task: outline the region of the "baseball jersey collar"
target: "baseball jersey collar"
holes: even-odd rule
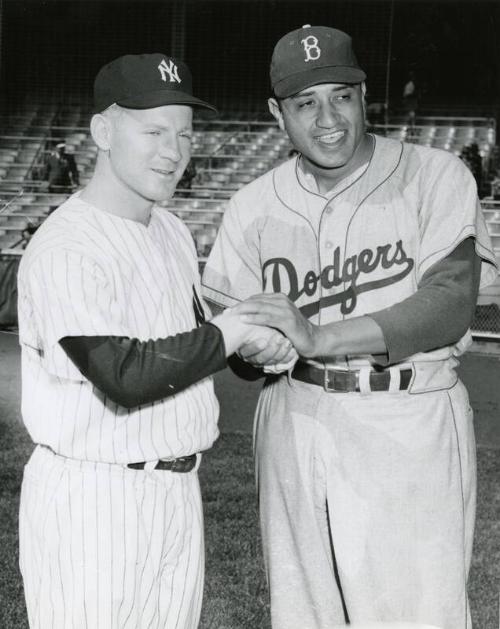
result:
[[[353,182],[360,178],[366,169],[368,168],[369,162],[364,163],[352,173],[336,184],[325,193],[320,192],[314,175],[305,171],[303,161],[299,156],[297,160],[296,169],[296,174],[300,185],[310,192],[328,199],[350,186]]]
[[[154,222],[158,209],[155,205],[152,207],[148,223],[146,224],[128,217],[121,216],[110,212],[81,198],[78,192],[75,195],[80,203],[92,209],[92,211],[96,212],[104,218],[110,225],[114,225],[115,227],[120,224],[125,224],[129,226],[129,228],[134,228],[140,231],[149,229]]]

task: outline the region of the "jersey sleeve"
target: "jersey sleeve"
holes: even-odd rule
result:
[[[205,267],[202,282],[202,290],[205,297],[209,300],[223,307],[230,307],[252,295],[262,292],[262,277],[260,265],[258,221],[253,216],[243,212],[244,208],[233,199],[229,203],[224,215],[223,221]]]
[[[399,303],[369,315],[379,326],[383,333],[387,351],[385,355],[376,357],[376,362],[383,366],[399,362],[419,352],[425,352],[451,344],[456,344],[470,326],[474,313],[478,290],[481,262],[475,251],[473,238],[467,238],[451,253],[433,266],[426,272],[415,293]]]
[[[191,385],[213,374],[226,366],[225,348],[223,335],[217,326],[207,323],[190,331],[155,340],[140,341],[135,338],[108,336],[93,337],[89,336],[65,337],[59,342],[72,361],[87,378],[111,400],[127,408],[153,403],[179,393]]]
[[[113,294],[109,280],[95,262],[79,253],[59,249],[45,252],[33,261],[23,277],[24,286],[21,292],[22,298],[29,301],[32,318],[32,328],[37,332],[32,338],[46,369],[55,376],[83,380],[82,375],[70,360],[59,344],[59,340],[68,336],[93,336],[104,335],[129,336],[129,332],[122,319],[122,314],[113,298]]]
[[[420,255],[418,273],[419,281],[434,264],[447,256],[462,242],[469,237],[474,237],[476,253],[482,260],[481,269],[480,287],[486,286],[494,281],[497,275],[497,264],[478,197],[476,183],[470,171],[458,158],[446,154],[441,157],[441,161],[430,161],[420,181],[422,203],[419,214],[420,242]]]

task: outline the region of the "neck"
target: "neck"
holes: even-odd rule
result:
[[[98,159],[95,171],[87,186],[82,190],[80,197],[82,200],[102,210],[114,215],[141,223],[147,226],[149,223],[153,205],[153,202],[143,198],[117,178],[109,169],[103,168]]]

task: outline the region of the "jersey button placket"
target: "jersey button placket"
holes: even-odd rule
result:
[[[330,250],[332,249],[333,243],[329,240],[323,240],[320,235],[320,243],[319,250],[320,258],[319,281],[319,298],[320,306],[318,314],[318,325],[321,325],[322,321],[322,310],[323,292],[322,279],[321,281],[322,270],[326,262],[327,265],[330,255]],[[323,217],[329,217],[332,212],[332,208],[328,205],[324,210]],[[321,229],[320,232],[321,235]]]

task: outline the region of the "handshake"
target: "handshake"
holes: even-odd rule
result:
[[[227,356],[237,352],[242,359],[254,366],[262,368],[269,373],[278,373],[292,368],[299,356],[310,357],[315,355],[317,327],[312,324],[303,316],[295,305],[283,294],[266,294],[255,295],[235,306],[227,309],[221,314],[214,317],[210,322],[221,330],[225,343]]]

